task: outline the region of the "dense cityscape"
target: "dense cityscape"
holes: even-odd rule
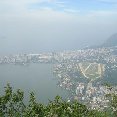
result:
[[[50,53],[34,54],[21,54],[5,56],[0,57],[0,64],[5,64],[24,65],[28,65],[31,63],[49,63],[53,64],[53,73],[59,80],[58,84],[57,85],[62,88],[69,91],[70,95],[68,101],[77,100],[85,104],[87,104],[90,109],[100,109],[102,110],[108,107],[108,103],[109,101],[106,95],[112,93],[117,93],[117,87],[115,87],[111,90],[105,85],[101,85],[103,84],[99,81],[108,75],[106,75],[106,70],[116,70],[117,66],[117,48],[116,46],[114,47],[106,47],[89,49],[85,49],[74,51],[54,52]]]
[[[15,55],[1,56],[0,59],[0,64],[20,64],[37,63],[57,63],[74,62],[86,62],[84,61],[89,62],[94,62],[106,64],[111,63],[111,64],[115,64],[117,61],[117,46],[113,47],[106,47],[91,49],[85,49],[73,51],[54,52],[50,53],[33,54],[19,54]],[[115,67],[114,65],[113,67]]]

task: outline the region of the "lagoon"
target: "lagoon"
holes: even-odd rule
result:
[[[27,100],[28,96],[29,98],[29,94],[32,90],[35,93],[37,100],[43,103],[47,103],[49,98],[49,100],[53,100],[56,95],[59,95],[64,98],[62,99],[67,99],[68,95],[69,95],[67,91],[57,86],[58,81],[56,77],[53,74],[53,65],[51,64],[46,64],[42,63],[36,64],[38,63],[32,63],[32,64],[24,66],[22,65],[13,65],[9,64],[5,65],[0,65],[0,90],[1,94],[3,91],[3,87],[6,86],[7,83],[11,83],[10,84],[13,88],[14,89],[22,89],[25,93],[25,99]]]

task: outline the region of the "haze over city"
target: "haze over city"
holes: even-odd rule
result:
[[[64,117],[117,117],[117,0],[0,0],[0,117]]]
[[[7,54],[26,53],[33,53],[46,52],[55,51],[70,50],[74,50],[88,46],[101,44],[108,38],[117,31],[117,1],[115,0],[73,0],[75,1],[69,0],[14,0],[0,0],[0,54],[3,55]]]

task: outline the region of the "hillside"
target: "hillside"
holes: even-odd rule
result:
[[[116,33],[112,35],[105,41],[106,42],[102,45],[106,47],[117,46],[117,33]]]

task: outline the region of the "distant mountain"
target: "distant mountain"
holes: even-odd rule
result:
[[[112,35],[102,44],[100,45],[94,45],[82,48],[85,49],[95,49],[105,47],[110,47],[117,46],[117,33],[116,33]]]
[[[117,46],[117,33],[114,34],[108,38],[102,46],[107,47]]]

